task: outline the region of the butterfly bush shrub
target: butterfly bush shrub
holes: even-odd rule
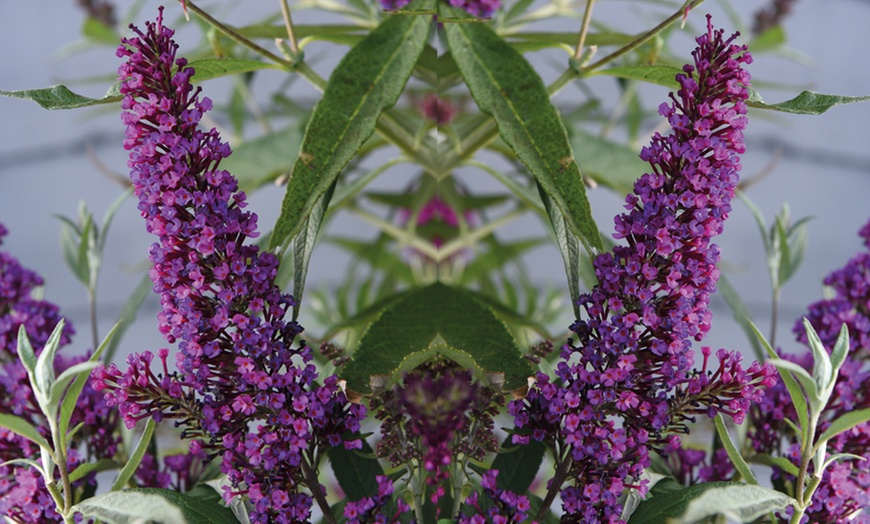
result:
[[[131,191],[153,245],[144,248],[151,288],[160,299],[156,325],[167,347],[148,348],[122,337],[129,311],[100,344],[83,352],[75,358],[56,350],[73,343],[73,326],[37,290],[45,283],[9,254],[0,254],[0,512],[8,522],[184,522],[462,524],[554,523],[719,522],[724,514],[745,522],[867,522],[870,478],[860,463],[869,452],[867,253],[825,279],[834,296],[813,305],[795,332],[809,353],[770,348],[770,359],[744,362],[743,347],[700,347],[715,321],[711,308],[725,254],[713,243],[732,211],[750,109],[815,112],[792,101],[777,106],[761,103],[749,84],[753,60],[744,38],[695,13],[696,1],[646,24],[651,30],[623,40],[598,32],[590,1],[563,75],[546,86],[525,53],[564,44],[564,34],[527,29],[528,22],[565,16],[562,3],[433,0],[347,1],[315,6],[345,20],[343,25],[294,24],[290,6],[282,1],[280,14],[247,26],[229,24],[191,0],[164,6],[119,35],[118,88],[99,101],[80,97],[64,106],[119,103]],[[585,79],[598,74],[674,81],[640,155],[622,143],[599,137],[578,168],[576,135],[586,134],[596,112],[557,109],[550,98],[571,81],[582,85],[594,104],[602,103]],[[529,213],[546,219],[564,259],[568,289],[542,290],[535,249],[552,237],[512,238],[500,229]],[[99,266],[107,223],[97,228],[85,213],[73,236],[64,236],[65,259],[78,277]],[[318,237],[353,255],[346,279],[335,287],[304,286]],[[625,196],[609,248],[591,215],[595,183]],[[245,193],[252,190],[285,192],[272,233],[263,236]],[[681,19],[703,21],[689,58],[657,47],[682,30],[665,31]],[[183,49],[168,21],[182,12],[208,26],[206,44]],[[81,2],[91,28],[113,35],[121,6],[109,2]],[[323,93],[310,105],[292,83],[275,87],[268,105],[250,95],[284,73],[308,82]],[[340,212],[378,230],[365,238],[318,234]],[[350,49],[326,69],[305,52],[325,40]],[[792,4],[775,1],[755,17],[760,32],[781,23]],[[237,74],[228,103],[221,96],[203,81]],[[464,175],[489,174],[504,191],[484,194]],[[371,182],[387,172],[402,174],[402,185],[389,192]],[[56,90],[12,94],[61,106]],[[644,126],[644,101],[631,89],[622,93]],[[249,136],[249,120],[261,124],[265,136]],[[735,442],[728,430],[734,424],[746,429]],[[113,345],[126,356],[112,359]],[[860,234],[870,243],[870,224]]]

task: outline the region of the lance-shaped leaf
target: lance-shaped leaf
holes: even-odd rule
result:
[[[145,522],[158,522],[180,524],[234,524],[238,522],[231,510],[215,501],[211,501],[166,489],[150,488],[139,488],[129,490],[108,492],[85,500],[71,508],[85,517],[93,517],[110,524],[131,524]]]
[[[119,102],[123,98],[118,91],[118,84],[112,85],[104,96],[96,99],[81,95],[72,91],[64,85],[57,85],[46,88],[11,91],[0,90],[0,96],[32,100],[45,109],[54,110],[74,109],[97,105]],[[229,75],[269,68],[277,68],[274,64],[260,61],[244,59],[225,59],[209,58],[189,62],[189,66],[195,69],[194,81],[198,82]]]
[[[425,16],[394,15],[388,17],[373,31],[346,54],[334,71],[307,125],[299,155],[293,167],[280,214],[273,231],[269,248],[283,250],[301,229],[318,200],[330,187],[343,169],[374,131],[378,118],[383,111],[395,104],[424,48],[432,18]],[[433,0],[418,0],[410,7],[421,8],[430,6]]]
[[[593,220],[581,173],[574,159],[565,129],[541,79],[525,58],[484,23],[453,23],[444,26],[449,49],[478,107],[496,121],[502,139],[509,145],[560,210],[568,226],[583,242],[588,249],[603,250],[598,228]],[[438,15],[457,16],[458,9],[441,2]]]
[[[372,376],[397,378],[402,372],[409,371],[430,360],[440,357],[449,359],[470,370],[479,378],[503,375],[503,389],[511,390],[524,386],[532,372],[531,365],[522,358],[518,347],[506,326],[483,301],[478,300],[469,292],[440,283],[404,293],[400,299],[390,303],[367,329],[353,355],[353,360],[347,364],[341,376],[347,380],[347,388],[359,392],[370,392]],[[381,381],[386,385],[389,379]]]

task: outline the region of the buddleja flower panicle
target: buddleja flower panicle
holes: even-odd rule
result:
[[[221,468],[234,486],[224,496],[247,495],[253,505],[252,522],[305,522],[309,517],[312,497],[300,489],[322,490],[313,475],[317,460],[302,453],[310,449],[324,450],[330,446],[361,447],[359,439],[343,440],[342,435],[357,432],[365,407],[350,404],[332,375],[319,385],[310,347],[297,339],[303,327],[285,318],[297,303],[275,285],[279,259],[244,242],[257,236],[257,216],[246,210],[246,199],[235,178],[218,166],[232,152],[215,129],[203,130],[198,125],[213,103],[190,83],[195,71],[178,56],[172,30],[163,25],[162,10],[156,22],[148,22],[144,32],[131,26],[136,36],[122,41],[117,56],[127,59],[120,68],[123,120],[127,127],[124,147],[130,151],[128,166],[146,228],[160,240],[150,248],[151,278],[160,297],[159,328],[169,343],[178,343],[177,371],[168,369],[166,348],[159,352],[163,372],[151,372],[152,352],[131,355],[126,371],[113,366],[95,371],[95,383],[108,390],[107,399],[119,409],[128,427],[148,416],[158,421],[170,418],[183,427],[183,436],[193,439],[190,452],[223,461]]]
[[[706,370],[711,350],[704,348],[704,369],[695,372],[691,341],[700,341],[710,329],[709,301],[718,280],[719,249],[710,239],[721,233],[737,183],[746,121],[749,75],[742,67],[752,62],[745,46],[738,46],[720,30],[714,30],[708,16],[708,32],[697,38],[693,65],[686,65],[676,79],[681,88],[658,111],[673,127],[669,136],[656,133],[640,155],[652,169],[638,179],[626,199],[625,212],[615,218],[615,237],[627,243],[597,257],[593,264],[598,283],[593,290],[576,301],[583,315],[570,327],[576,337],[563,346],[555,384],[541,373],[526,399],[512,403],[511,410],[520,431],[513,441],[526,442],[531,438],[546,442],[569,464],[566,475],[571,485],[562,491],[563,508],[569,516],[593,522],[618,522],[622,510],[618,499],[626,487],[646,491],[645,483],[638,481],[653,449],[661,454],[680,448],[679,432],[687,432],[694,415],[726,413],[741,421],[762,385],[772,383],[773,366],[754,364],[745,371],[736,352],[717,351],[718,370]]]

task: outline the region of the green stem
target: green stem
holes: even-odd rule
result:
[[[599,68],[630,52],[644,44],[653,38],[659,33],[683,16],[686,10],[694,8],[703,3],[706,0],[687,0],[675,13],[653,28],[638,37],[628,44],[595,62],[581,69],[584,74]]]
[[[491,234],[500,227],[526,213],[526,210],[523,205],[517,209],[481,226],[470,233],[466,236],[458,238],[447,243],[442,248],[438,249],[436,261],[444,260],[457,253],[467,247],[471,247],[474,243]]]
[[[591,19],[592,10],[595,2],[595,0],[587,0],[586,6],[582,23],[574,56],[574,59],[579,61],[581,57]]]
[[[99,342],[97,322],[97,314],[95,290],[89,288],[88,293],[89,313],[90,317],[92,341],[94,352],[99,346]]]
[[[775,348],[776,330],[778,319],[778,313],[781,291],[778,287],[775,287],[773,292],[771,312],[771,325],[769,341],[770,346]]]
[[[349,205],[346,209],[356,214],[368,222],[374,225],[406,246],[419,251],[426,256],[432,259],[436,259],[439,257],[438,250],[433,244],[419,239],[414,236],[390,223],[355,206]]]
[[[298,55],[299,51],[298,43],[295,34],[292,20],[289,5],[287,0],[281,0],[282,13],[288,36],[288,40],[291,51],[295,57]]]
[[[186,4],[189,9],[229,38],[263,56],[289,69],[293,68],[295,64],[261,47],[243,36],[228,26],[215,19],[192,2],[193,1],[187,0]]]

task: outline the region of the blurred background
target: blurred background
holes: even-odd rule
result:
[[[67,111],[46,111],[29,101],[0,98],[0,220],[10,232],[1,247],[46,278],[45,298],[58,304],[77,327],[76,351],[89,347],[86,291],[62,261],[57,214],[75,217],[80,200],[99,218],[123,190],[107,173],[126,175],[126,154],[122,147],[123,130],[116,105]],[[856,233],[870,218],[870,103],[836,107],[820,117],[751,111],[743,178],[762,177],[746,191],[769,221],[785,202],[795,218],[813,216],[808,224],[809,242],[805,262],[783,292],[777,341],[785,349],[795,348],[791,328],[810,303],[822,297],[821,279],[862,249]],[[783,24],[788,44],[773,52],[757,54],[750,70],[760,92],[770,104],[792,98],[802,89],[841,95],[870,95],[870,68],[865,55],[870,46],[870,2],[859,0],[798,0]],[[118,63],[113,46],[81,46],[81,29],[86,15],[74,0],[0,0],[0,90],[32,89],[61,83],[86,96],[100,97],[113,82]],[[147,249],[151,242],[132,199],[121,207],[110,230],[98,292],[100,334],[105,334],[147,267]],[[737,201],[719,243],[722,249],[722,269],[746,302],[756,323],[768,333],[770,320],[770,281],[759,231],[747,207]],[[599,0],[594,19],[632,33],[652,26],[679,6],[674,2]],[[689,24],[672,40],[688,59],[694,30],[703,26],[703,13],[712,12],[716,24],[731,32],[737,19],[751,27],[753,14],[769,2],[743,0],[732,4],[710,0],[689,15]],[[328,288],[343,280],[351,258],[332,244],[322,244],[314,251],[308,283],[310,288]],[[524,259],[530,278],[542,288],[567,289],[559,250],[549,244],[532,250]],[[202,2],[201,6],[220,19],[238,27],[277,10],[278,1],[250,0],[231,2]],[[150,296],[122,346],[122,354],[165,346],[156,328],[157,299]],[[713,326],[706,345],[747,350],[748,344],[723,299],[715,297]],[[260,216],[260,231],[268,231],[277,217],[284,188],[269,185],[250,195],[250,208]],[[598,225],[607,234],[612,233],[613,216],[620,211],[623,197],[601,187],[588,193]],[[317,42],[305,50],[314,67],[325,77],[347,48]],[[527,55],[546,79],[552,80],[565,68],[566,54],[552,50]],[[167,22],[180,30],[181,53],[200,38],[200,29],[184,22],[178,4],[167,1]],[[325,234],[371,237],[375,231],[349,214],[338,215]],[[530,214],[499,232],[508,239],[545,234],[547,226]],[[225,103],[232,79],[221,79],[205,83],[206,94],[220,104]],[[268,72],[258,79],[254,95],[266,97],[287,75]],[[567,108],[579,106],[584,96],[576,84],[562,91],[554,103]],[[462,179],[474,190],[495,191],[499,186],[485,175],[468,172]],[[404,186],[410,174],[396,168],[376,181],[379,188]],[[324,23],[334,19],[317,10],[294,11],[296,23]],[[578,31],[582,5],[575,18],[546,23],[546,30]],[[314,101],[317,94],[302,79],[289,86],[297,96]],[[644,98],[652,103],[666,98],[666,89],[645,85]],[[152,19],[160,2],[145,1],[136,22]],[[614,79],[599,77],[588,81],[596,92],[613,88]],[[569,298],[564,290],[564,328],[572,321]],[[303,315],[300,320],[316,335],[323,331]],[[615,95],[604,103],[618,104]],[[127,9],[118,1],[121,17]]]

